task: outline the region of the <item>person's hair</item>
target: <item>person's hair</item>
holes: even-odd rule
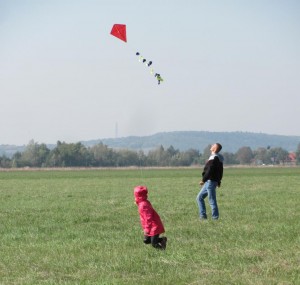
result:
[[[223,146],[219,143],[216,143],[217,147],[217,153],[221,151],[222,147]]]

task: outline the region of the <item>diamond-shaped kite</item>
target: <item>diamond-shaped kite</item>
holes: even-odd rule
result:
[[[114,24],[111,31],[111,34],[116,37],[125,42],[127,42],[126,31],[126,25],[122,24]]]

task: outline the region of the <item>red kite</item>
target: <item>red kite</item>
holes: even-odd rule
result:
[[[125,42],[127,42],[126,31],[126,25],[122,24],[114,24],[111,31],[111,35],[115,36],[116,37]]]

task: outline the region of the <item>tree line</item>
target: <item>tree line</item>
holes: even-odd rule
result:
[[[56,146],[51,150],[44,144],[39,144],[31,140],[23,152],[17,152],[10,158],[4,155],[0,156],[0,168],[12,168],[35,167],[39,168],[48,167],[126,167],[130,166],[151,167],[165,167],[188,166],[204,164],[210,155],[210,145],[207,146],[202,153],[195,149],[191,149],[184,151],[180,151],[172,146],[165,148],[161,146],[146,153],[142,150],[136,151],[125,149],[113,149],[102,143],[89,147],[84,146],[82,143],[67,143],[58,141]],[[280,147],[273,148],[269,147],[253,150],[249,147],[243,145],[236,153],[222,152],[225,165],[245,164],[262,165],[264,164],[281,165],[291,164],[293,161],[288,151]],[[296,160],[296,164],[300,164],[300,142],[295,152]]]

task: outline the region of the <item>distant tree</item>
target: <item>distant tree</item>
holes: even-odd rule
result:
[[[39,144],[31,140],[28,144],[25,149],[21,154],[21,155],[18,159],[18,166],[42,167],[44,167],[46,164],[50,151],[45,144]]]
[[[3,154],[0,158],[0,168],[10,168],[12,165],[12,160],[4,155]]]
[[[297,147],[296,154],[296,161],[297,165],[300,165],[300,142]]]
[[[21,167],[25,165],[21,164],[23,163],[21,159],[22,157],[22,153],[18,151],[17,152],[13,154],[12,159],[12,167],[15,168]]]
[[[93,166],[108,167],[115,166],[116,164],[116,156],[114,151],[106,145],[102,144],[104,143],[100,143],[94,146],[89,149],[89,152],[91,156],[91,163]]]
[[[231,165],[236,164],[238,163],[235,158],[235,155],[233,153],[227,152],[226,152],[222,153],[222,154],[224,158],[224,164]]]
[[[147,157],[143,151],[141,150],[138,152],[139,166],[146,166],[147,164]]]
[[[188,166],[191,165],[195,164],[199,164],[199,159],[201,158],[201,154],[200,154],[199,150],[193,149],[191,148],[184,152],[183,153],[183,159],[184,165]]]
[[[252,160],[253,156],[253,155],[252,151],[250,147],[244,146],[239,149],[236,154],[236,160],[241,164],[250,164]]]
[[[288,151],[283,149],[284,148],[278,147],[280,148],[271,148],[268,152],[269,159],[271,160],[273,164],[284,164],[289,161],[289,153]]]
[[[116,160],[116,165],[121,167],[124,166],[139,166],[139,156],[137,152],[129,150],[124,149],[122,150],[117,151]]]
[[[149,151],[148,156],[148,162],[150,166],[169,166],[169,162],[167,158],[170,158],[162,145],[161,146],[154,150]]]
[[[183,155],[182,154],[177,148],[177,150],[171,145],[165,152],[163,156],[164,160],[163,165],[176,166],[181,165],[181,160]]]
[[[45,167],[43,166],[55,167],[98,166],[103,167],[126,166],[189,166],[195,164],[204,164],[211,154],[210,150],[211,146],[208,144],[201,155],[197,149],[190,149],[186,151],[182,151],[175,149],[172,145],[165,149],[162,145],[155,149],[151,150],[146,154],[141,150],[138,152],[126,149],[115,150],[101,143],[87,149],[82,143],[73,143],[69,144],[58,141],[56,147],[50,151],[45,144],[39,144],[31,140],[23,152],[15,152],[11,159],[4,156],[0,157],[0,167],[23,167],[27,166],[34,167]],[[222,153],[224,160],[224,164],[250,164],[254,160],[256,164],[266,163],[281,164],[286,164],[289,160],[289,153],[280,147],[276,148],[266,147],[268,148],[262,148],[252,151],[250,147],[244,146],[239,149],[235,154],[227,152]],[[296,152],[297,163],[300,164],[300,142]]]
[[[172,145],[166,150],[168,151],[166,151],[168,156],[170,157],[174,156],[180,152],[177,148],[177,151]]]
[[[269,156],[268,155],[268,151],[270,148],[271,147],[266,148],[262,148],[262,147],[254,151],[253,150],[253,155],[255,160],[255,164],[259,164],[257,165],[264,164],[269,164],[270,162]]]
[[[199,160],[200,164],[205,164],[211,154],[210,147],[211,149],[211,145],[207,145],[203,151],[203,152],[200,159]]]
[[[56,147],[50,152],[49,159],[49,165],[52,166],[66,167],[77,166],[89,166],[90,164],[88,152],[85,146],[83,145],[79,142],[75,144],[74,143],[68,144],[67,143],[58,141]]]

